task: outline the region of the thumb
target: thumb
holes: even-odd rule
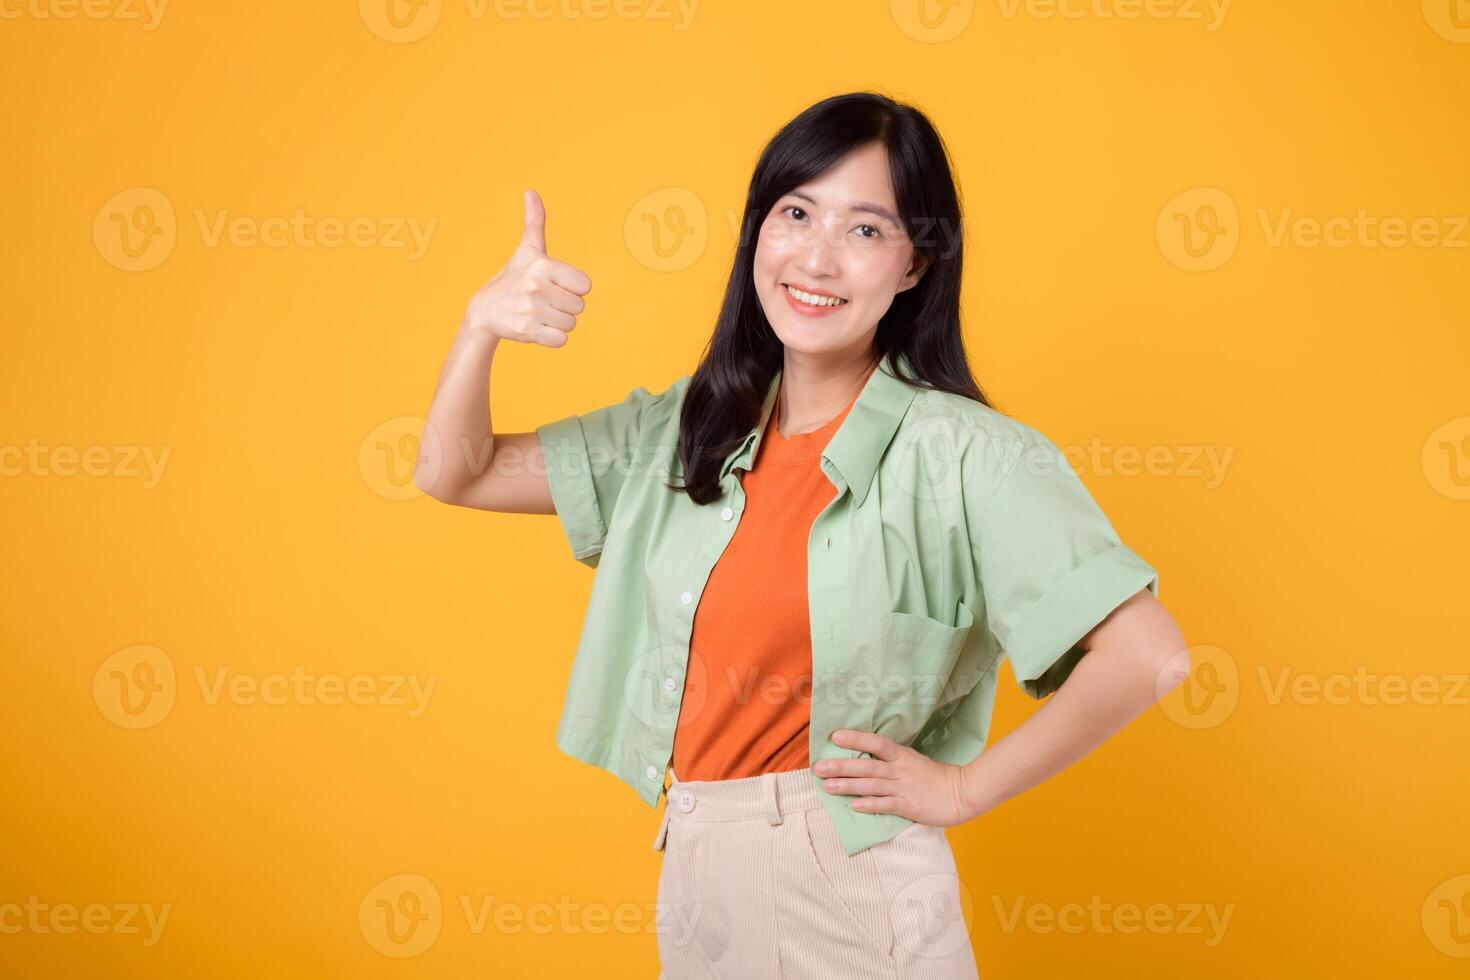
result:
[[[545,235],[545,208],[536,190],[528,190],[523,193],[524,205],[524,230],[520,244],[544,255],[547,251]]]

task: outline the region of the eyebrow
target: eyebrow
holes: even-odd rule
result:
[[[863,201],[854,201],[849,204],[849,210],[870,213],[882,218],[896,226],[902,227],[901,221],[891,211],[875,203]],[[809,202],[814,205],[819,203],[808,194],[800,191],[792,191],[788,196],[796,197]]]

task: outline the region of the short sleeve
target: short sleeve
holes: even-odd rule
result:
[[[651,432],[650,412],[676,398],[683,379],[657,395],[640,386],[631,391],[622,401],[584,414],[575,414],[538,426],[535,430],[544,453],[550,491],[558,518],[576,560],[596,569],[619,497],[630,475],[651,464],[653,456],[647,433]]]
[[[978,482],[993,485],[979,522],[975,554],[990,629],[1024,693],[1040,700],[1058,689],[1085,653],[1076,643],[1134,593],[1146,587],[1157,597],[1157,572],[1123,542],[1063,454],[1048,438],[1033,431],[1032,436],[989,454],[992,462],[983,469],[990,478]]]

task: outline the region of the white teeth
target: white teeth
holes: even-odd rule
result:
[[[788,285],[784,287],[795,297],[802,302],[814,306],[835,306],[844,304],[848,301],[839,298],[813,295],[800,290]]]

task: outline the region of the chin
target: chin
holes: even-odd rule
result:
[[[785,348],[809,354],[822,354],[842,349],[853,340],[844,334],[833,330],[825,318],[809,319],[793,312],[785,306],[784,298],[778,296],[774,298],[779,305],[776,309],[776,315],[772,317],[770,308],[762,304],[767,321]]]
[[[786,349],[812,355],[831,353],[842,349],[847,339],[831,335],[817,336],[810,330],[794,334],[785,329],[777,328],[773,325],[773,329]]]

